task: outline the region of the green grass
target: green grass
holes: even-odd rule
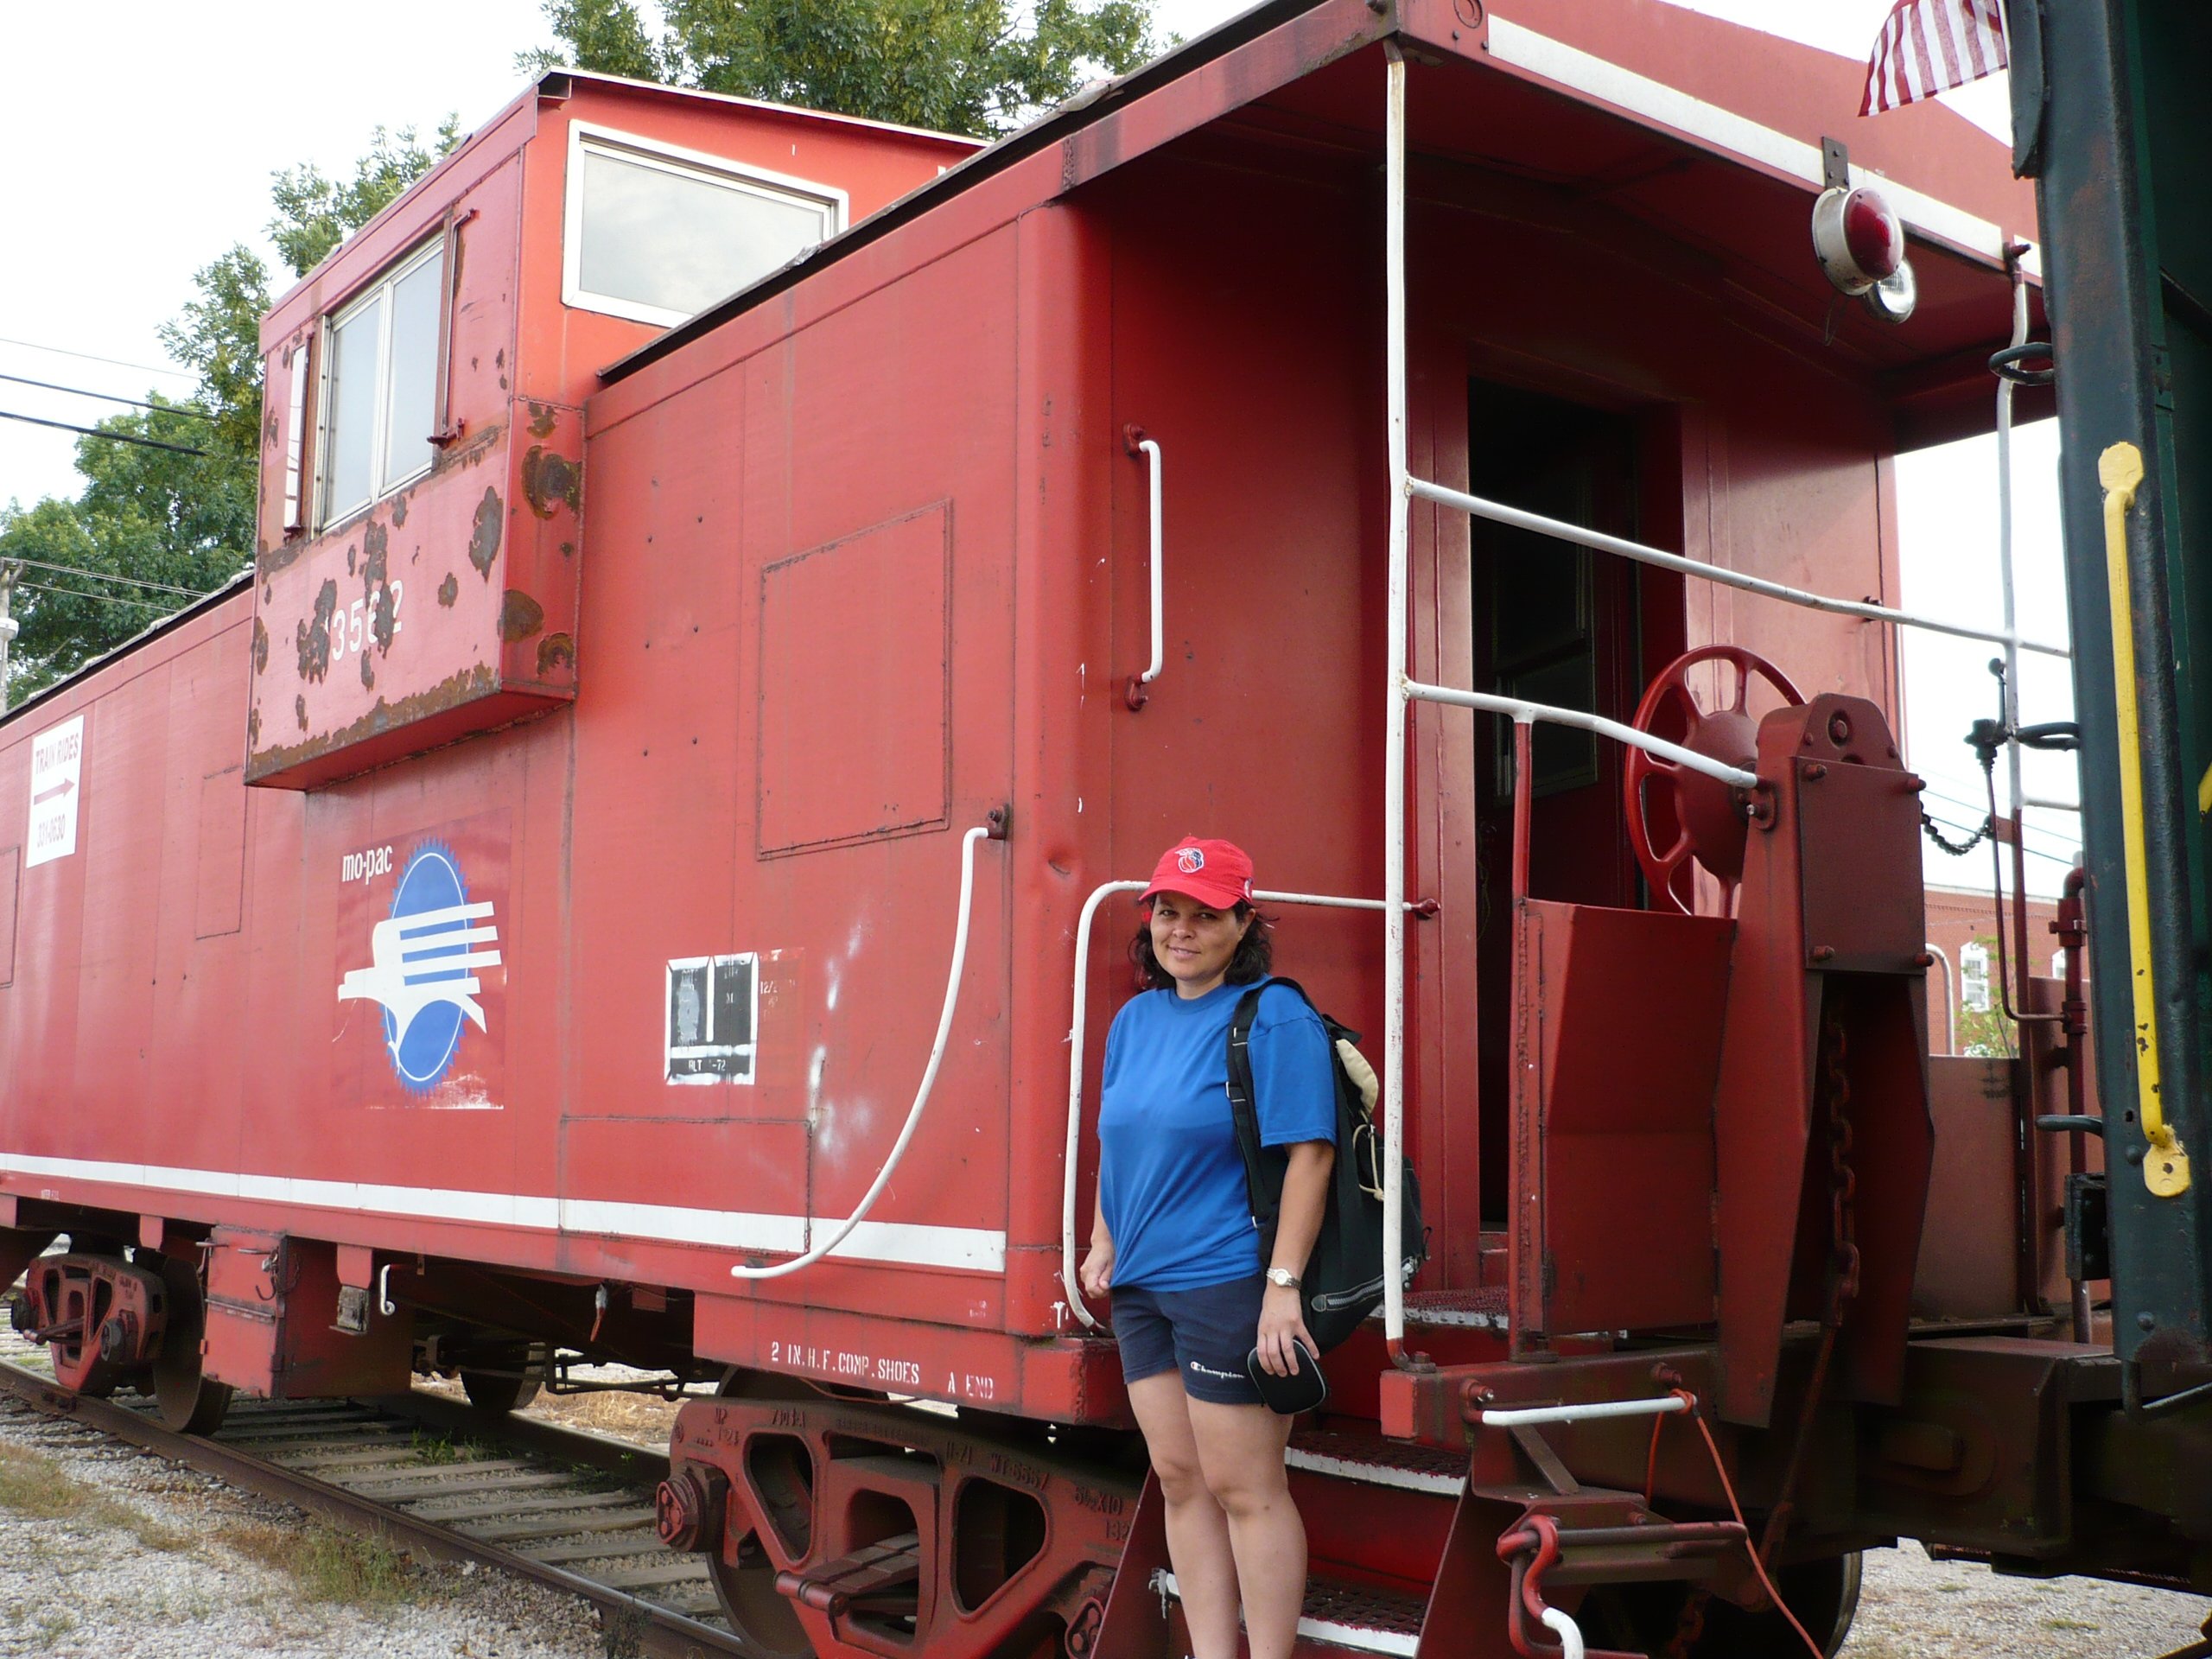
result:
[[[247,1523],[219,1529],[215,1538],[233,1550],[289,1576],[309,1600],[362,1608],[377,1608],[422,1598],[428,1582],[424,1574],[382,1533],[351,1534],[315,1522],[294,1529]]]
[[[154,1521],[132,1508],[73,1478],[51,1459],[25,1448],[0,1444],[0,1507],[31,1519],[67,1522],[127,1531],[147,1548],[169,1553],[188,1548],[190,1536]]]

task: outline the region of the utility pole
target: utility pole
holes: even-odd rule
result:
[[[0,562],[0,714],[4,714],[8,706],[8,659],[10,645],[19,630],[19,625],[10,614],[13,588],[19,567]]]

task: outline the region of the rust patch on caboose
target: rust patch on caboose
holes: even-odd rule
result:
[[[448,572],[436,591],[436,601],[442,607],[451,608],[456,601],[458,594],[458,581],[453,573]]]
[[[355,544],[349,543],[346,549],[346,567],[349,576],[357,574],[357,548]]]
[[[372,665],[372,659],[369,653],[363,652],[359,656],[360,681],[365,689],[373,689],[375,679]]]
[[[298,652],[298,669],[302,678],[318,683],[327,676],[331,653],[330,628],[338,607],[338,588],[334,579],[326,579],[317,594],[312,617],[299,622],[295,637]]]
[[[264,546],[257,556],[257,563],[259,570],[265,575],[283,570],[295,562],[308,543],[306,537],[296,537],[273,548]]]
[[[548,677],[559,671],[573,669],[575,661],[573,638],[566,632],[556,632],[546,636],[538,647],[537,666],[540,677]]]
[[[509,644],[518,643],[543,631],[544,618],[543,607],[530,595],[519,590],[509,588],[504,594],[498,625],[501,639]]]
[[[575,550],[574,543],[569,541],[563,541],[559,543],[559,550],[564,558],[573,556]]]
[[[304,696],[296,696],[295,707],[296,717],[300,729],[304,732],[309,728],[309,725]]]
[[[554,406],[532,401],[529,405],[531,419],[527,429],[531,435],[541,439],[550,437],[557,424],[558,412]]]
[[[258,702],[255,702],[250,708],[247,724],[250,751],[257,743],[261,728],[261,718]]]
[[[265,671],[269,651],[269,632],[263,619],[257,614],[253,626],[251,655],[255,672],[257,676]]]
[[[499,552],[504,515],[503,506],[495,487],[488,486],[476,510],[472,534],[467,550],[470,562],[487,581]]]
[[[272,410],[267,416],[264,424],[264,448],[274,448],[278,440],[279,429],[277,419]]]
[[[268,777],[495,693],[499,687],[496,671],[490,664],[479,664],[448,678],[438,685],[389,704],[379,699],[372,709],[338,731],[295,744],[254,753],[247,770],[248,782]],[[295,703],[302,731],[308,729],[304,697]]]
[[[509,382],[505,372],[505,353],[503,347],[495,353],[495,365],[499,371],[498,380],[499,386],[503,391],[509,389]]]
[[[580,464],[560,454],[533,445],[526,453],[522,462],[521,480],[525,497],[533,512],[542,519],[550,518],[563,504],[573,512],[580,512],[582,479]]]
[[[388,653],[396,628],[397,607],[389,579],[389,535],[384,527],[371,523],[364,534],[367,556],[363,563],[364,598],[368,609],[371,632],[378,647]]]
[[[394,527],[404,527],[408,513],[410,492],[406,492],[394,498],[392,506],[392,523]]]

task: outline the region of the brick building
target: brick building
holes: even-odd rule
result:
[[[1926,939],[1939,958],[1930,969],[1928,1007],[1931,1053],[1962,1052],[1967,1037],[1951,1038],[1960,1020],[1997,1006],[1997,908],[1989,891],[1930,886],[1926,890]],[[2055,899],[2031,894],[2027,904],[2031,970],[2037,976],[2063,977],[2063,962],[2051,926],[2057,908]],[[2008,959],[2012,935],[2006,933]]]

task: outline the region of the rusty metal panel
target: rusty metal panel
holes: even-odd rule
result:
[[[764,856],[944,825],[950,784],[951,504],[942,502],[766,567],[760,572],[757,780],[759,850]],[[841,757],[835,767],[820,764],[825,753]]]
[[[1929,1108],[1935,1131],[1935,1156],[1929,1190],[1927,1217],[1913,1289],[1912,1313],[1922,1319],[1987,1318],[2015,1312],[2014,1145],[2016,1119],[2010,1073],[2014,1062],[1999,1058],[1934,1057],[1929,1063]]]

